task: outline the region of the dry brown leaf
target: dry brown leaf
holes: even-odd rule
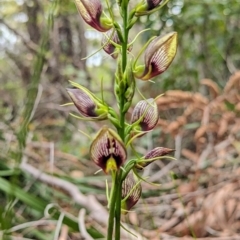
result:
[[[203,138],[203,136],[206,132],[208,128],[206,125],[202,125],[204,126],[199,127],[195,133],[194,137],[195,141],[199,141],[197,140],[200,139],[202,136]]]
[[[194,182],[191,182],[187,183],[183,183],[180,185],[179,186],[177,189],[178,189],[178,193],[181,195],[192,192],[196,190],[196,183]]]
[[[204,213],[202,211],[198,211],[193,213],[192,214],[187,216],[187,218],[171,230],[170,233],[172,233],[183,236],[190,235],[193,233],[198,237],[202,237],[206,235],[205,227],[204,229],[205,224],[203,220],[205,219]]]
[[[180,126],[179,122],[175,121],[173,122],[171,122],[168,127],[168,132],[169,132],[174,135],[176,135],[180,129],[179,130]]]
[[[240,71],[237,71],[236,73],[231,76],[229,80],[225,86],[224,91],[225,93],[229,93],[232,89],[236,88],[239,89],[240,85]]]
[[[136,212],[134,211],[130,211],[128,214],[129,219],[130,223],[134,226],[138,226],[139,224],[139,220]]]
[[[213,99],[217,97],[219,95],[220,91],[220,90],[216,82],[214,82],[210,79],[202,79],[200,83],[204,85],[209,87],[211,94]]]
[[[184,157],[188,159],[193,161],[193,162],[197,163],[199,156],[199,155],[187,149],[182,149],[182,151],[181,152]]]
[[[220,138],[221,137],[227,132],[228,127],[228,123],[226,119],[222,118],[220,121],[219,128],[217,134]]]
[[[226,210],[225,210],[227,215],[228,216],[226,216],[228,220],[230,220],[234,214],[235,211],[238,203],[239,202],[235,199],[229,199],[226,203]],[[234,221],[235,221],[235,219],[231,219]]]

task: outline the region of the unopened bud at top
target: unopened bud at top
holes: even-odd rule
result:
[[[123,164],[126,160],[127,156],[126,148],[125,148],[124,144],[118,134],[114,131],[105,126],[99,131],[99,132],[92,143],[90,149],[90,154],[91,158],[98,166],[102,168],[105,173],[107,173],[111,171],[117,171]]]
[[[151,10],[157,7],[162,1],[163,0],[149,0],[145,1],[147,2],[148,9],[146,10]]]
[[[137,124],[137,128],[134,129],[138,129],[138,127],[140,127],[139,131],[149,131],[153,129],[156,125],[158,121],[159,117],[157,104],[153,98],[149,98],[151,99],[143,100],[139,101],[135,107],[132,114],[131,121],[132,124]]]
[[[145,0],[145,2],[140,4],[136,7],[135,15],[138,16],[146,15],[152,12],[148,12],[156,8],[162,1],[163,0]]]
[[[142,65],[135,67],[134,71],[135,77],[140,79],[143,80],[148,80],[164,72],[170,65],[174,58],[176,54],[177,48],[177,34],[176,32],[172,32],[162,37],[157,37],[150,42],[145,51],[144,55],[144,59],[145,65]]]
[[[80,14],[86,23],[88,24],[97,30],[101,32],[105,32],[112,28],[112,21],[104,16],[103,14],[102,5],[100,0],[75,0],[75,3]]]

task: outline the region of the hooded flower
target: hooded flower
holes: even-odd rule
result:
[[[101,168],[102,168],[105,173],[107,173],[112,170],[117,171],[120,167],[126,160],[127,156],[127,153],[124,144],[118,134],[111,129],[110,129],[105,126],[99,131],[99,132],[93,141],[90,148],[90,155],[92,160]]]
[[[158,160],[158,158],[159,158],[175,151],[174,149],[170,149],[161,147],[156,147],[158,148],[155,148],[145,155],[135,166],[137,169],[141,170],[147,166],[154,161]],[[152,159],[154,160],[151,160]],[[147,161],[144,161],[145,160]]]
[[[148,80],[164,72],[170,65],[174,58],[176,54],[177,48],[177,34],[176,32],[172,32],[162,37],[157,37],[150,42],[145,51],[144,55],[144,59],[145,65],[143,66],[137,66],[134,70],[135,77],[140,79],[143,80]]]
[[[151,99],[143,100],[139,101],[135,107],[132,114],[131,121],[132,124],[136,124],[138,126],[133,128],[139,131],[143,131],[143,132],[152,130],[156,125],[158,121],[159,116],[158,113],[158,108],[156,103],[153,98],[149,98]]]
[[[122,197],[121,208],[126,211],[123,212],[123,213],[127,213],[138,201],[141,196],[142,190],[140,183],[137,183],[134,178],[133,174],[129,173],[123,182],[122,187]]]
[[[107,119],[107,115],[108,113],[107,108],[96,99],[84,88],[68,88],[67,91],[74,104],[78,110],[83,116],[91,118],[97,120],[102,120]]]
[[[80,14],[86,23],[88,24],[97,30],[101,32],[105,32],[112,28],[112,21],[109,19],[103,16],[103,14],[102,5],[100,0],[75,0],[75,3]]]

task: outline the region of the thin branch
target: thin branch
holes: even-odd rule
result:
[[[80,233],[81,231],[82,237],[83,237],[87,240],[93,240],[93,239],[88,233],[85,227],[84,217],[85,217],[86,210],[83,207],[79,212],[78,221],[79,227]]]
[[[4,25],[12,32],[21,39],[24,45],[30,50],[36,53],[38,52],[39,46],[35,44],[35,43],[30,40],[28,40],[20,33],[9,25],[4,19],[0,18],[0,23]]]

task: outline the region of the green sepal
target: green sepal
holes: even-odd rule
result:
[[[123,113],[126,113],[130,107],[131,105],[131,101],[127,101],[124,105],[123,109]]]
[[[122,175],[121,180],[123,181],[131,170],[133,169],[135,165],[137,160],[136,159],[132,159],[128,161],[127,162],[124,167],[125,170]]]
[[[120,101],[120,96],[119,98],[120,94],[120,90],[119,85],[115,82],[114,88],[114,92],[116,99],[119,104]]]
[[[102,16],[100,18],[100,25],[105,28],[109,30],[110,29],[112,28],[113,24],[112,20],[109,18]]]
[[[116,118],[112,116],[109,114],[108,113],[108,118],[113,125],[118,129],[121,128],[121,125],[118,119],[119,118]]]
[[[122,31],[120,25],[116,22],[114,22],[114,26],[120,41],[122,44],[124,41],[124,37],[123,39]]]
[[[118,118],[119,117],[115,110],[113,108],[109,107],[108,109],[108,113],[111,114],[112,117]]]
[[[136,17],[134,18],[132,18],[129,22],[127,28],[128,29],[130,30],[137,21],[139,19]]]
[[[156,186],[158,187],[162,184],[153,183],[146,180],[146,178],[141,177],[138,173],[136,169],[137,168],[133,168],[133,171],[136,177],[142,181],[149,184],[153,186]]]
[[[124,94],[125,100],[125,102],[129,102],[131,103],[135,92],[135,88],[136,84],[135,79],[132,68],[132,62],[129,62],[127,67],[124,73],[124,81],[126,84],[126,89]],[[126,112],[128,110],[127,108]]]
[[[138,78],[138,77],[143,75],[145,69],[145,65],[139,65],[135,67],[134,70],[134,76]]]
[[[124,95],[124,94],[126,90],[126,84],[124,80],[124,79],[120,81],[119,84],[119,93],[120,95]]]
[[[123,79],[123,75],[122,66],[121,58],[119,56],[117,63],[117,69],[115,75],[117,82],[118,83]]]

